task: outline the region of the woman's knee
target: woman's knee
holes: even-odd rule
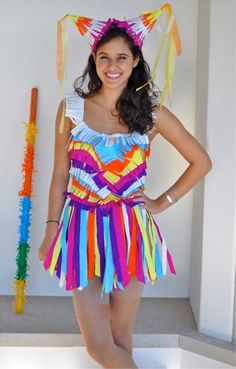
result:
[[[112,342],[108,342],[103,340],[97,339],[91,339],[90,341],[86,343],[86,348],[88,353],[93,359],[102,364],[104,364],[110,361],[113,354],[115,344]]]
[[[134,316],[130,316],[129,320],[127,317],[123,316],[118,316],[114,313],[118,313],[116,311],[112,314],[110,314],[110,324],[113,337],[114,338],[116,338],[120,340],[126,340],[131,338],[132,336],[134,321]]]
[[[126,350],[127,352],[132,353],[132,330],[130,327],[124,326],[118,326],[116,325],[112,327],[112,333],[115,344],[116,344]]]

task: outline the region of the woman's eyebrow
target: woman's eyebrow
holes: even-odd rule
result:
[[[128,58],[129,55],[125,53],[119,53],[116,55],[123,56],[127,56]],[[103,55],[101,54],[106,55],[110,55],[108,53],[104,52],[99,52],[98,55]]]

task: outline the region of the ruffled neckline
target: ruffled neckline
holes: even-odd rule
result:
[[[92,133],[93,133],[100,136],[107,137],[128,137],[136,135],[140,135],[142,136],[141,134],[135,131],[131,133],[123,133],[119,132],[115,133],[107,133],[101,132],[97,130],[96,130],[91,127],[83,120],[82,120],[74,126],[71,131],[72,134],[79,129],[77,128],[78,124],[83,127],[84,125],[84,128]],[[143,136],[148,136],[145,134],[144,134]]]
[[[143,136],[140,133],[135,131],[131,133],[127,132],[128,133],[123,133],[119,132],[109,133],[101,132],[93,128],[88,124],[84,121],[84,99],[82,98],[80,99],[81,107],[81,118],[79,122],[76,119],[74,123],[76,124],[75,127],[74,126],[71,131],[72,135],[73,133],[76,128],[76,127],[78,124],[84,126],[84,128],[92,133],[108,138],[117,137],[129,137],[135,135],[139,135]],[[146,134],[144,134],[144,136],[149,136]],[[78,93],[77,96],[79,96]]]
[[[79,123],[81,126],[81,124],[84,125],[85,128],[91,132],[95,133],[96,134],[101,136],[112,137],[119,137],[126,136],[124,137],[130,136],[134,133],[124,133],[120,132],[108,133],[98,131],[95,129],[91,127],[83,120],[82,119]],[[77,125],[75,125],[75,127],[72,128],[71,133],[73,133],[74,128],[76,128]],[[137,133],[136,131],[135,133]]]

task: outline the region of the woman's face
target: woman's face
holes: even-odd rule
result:
[[[125,88],[126,85],[134,67],[138,64],[138,59],[134,59],[133,55],[128,46],[127,42],[121,37],[116,37],[98,48],[95,54],[93,52],[93,56],[95,61],[97,74],[103,83],[103,85],[109,88]]]

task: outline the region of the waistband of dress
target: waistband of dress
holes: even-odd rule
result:
[[[119,198],[121,199],[117,201],[113,200],[105,203],[99,203],[99,201],[94,203],[88,202],[86,198],[82,199],[80,198],[76,198],[76,196],[69,192],[64,193],[68,200],[68,206],[77,207],[86,210],[94,211],[94,210],[98,209],[102,210],[104,214],[112,207],[117,206],[122,206],[122,204],[125,204],[126,206],[133,207],[137,205],[141,205],[144,203],[141,201],[137,201],[135,200],[131,197],[123,198]]]

